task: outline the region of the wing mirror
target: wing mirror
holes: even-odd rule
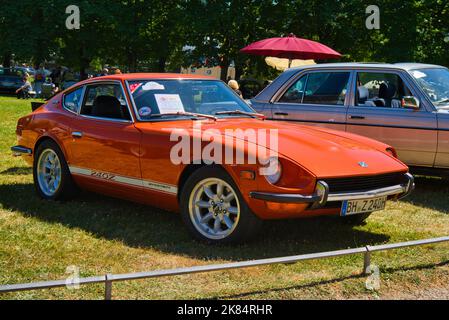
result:
[[[418,110],[420,107],[420,102],[416,97],[412,96],[404,96],[401,101],[401,104],[402,108],[407,108],[415,110]]]

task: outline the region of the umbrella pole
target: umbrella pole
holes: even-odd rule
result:
[[[292,59],[289,59],[288,66],[289,69],[291,67]]]

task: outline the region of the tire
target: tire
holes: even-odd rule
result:
[[[262,221],[252,213],[243,198],[239,190],[233,180],[222,167],[214,165],[210,165],[197,170],[188,178],[181,191],[180,206],[182,218],[189,232],[198,240],[212,244],[222,244],[241,243],[253,238],[262,227]]]
[[[367,213],[365,213],[347,216],[345,217],[340,217],[340,219],[343,223],[348,225],[357,226],[366,224],[366,221],[365,221],[371,214],[371,212]]]
[[[53,140],[46,140],[39,145],[36,150],[35,153],[33,165],[33,173],[34,185],[37,193],[42,199],[49,200],[66,200],[75,196],[78,190],[72,178],[65,158],[59,146]],[[51,182],[53,178],[54,183]]]

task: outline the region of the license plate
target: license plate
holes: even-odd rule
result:
[[[382,210],[385,208],[387,197],[380,197],[378,198],[358,200],[345,200],[342,205],[341,212],[341,216],[345,216],[369,212]]]

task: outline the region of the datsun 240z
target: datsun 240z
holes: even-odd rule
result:
[[[33,168],[35,189],[40,197],[50,200],[58,200],[73,197],[77,188],[147,204],[170,211],[179,211],[189,231],[197,238],[212,243],[241,242],[254,235],[263,220],[326,215],[335,215],[348,222],[359,223],[374,211],[384,209],[386,200],[404,197],[412,191],[414,184],[407,166],[397,159],[395,150],[386,144],[353,134],[326,129],[268,120],[258,114],[222,82],[208,77],[172,74],[127,74],[102,77],[83,81],[55,96],[28,115],[19,119],[17,127],[18,145],[11,148],[14,154],[22,156]],[[194,150],[198,142],[201,150]]]

